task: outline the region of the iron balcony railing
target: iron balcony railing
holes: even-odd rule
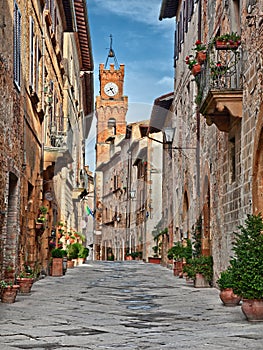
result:
[[[198,86],[198,99],[197,103],[202,104],[205,100],[210,90],[242,90],[243,86],[242,73],[242,51],[240,46],[236,49],[216,49],[214,45],[210,44],[209,48],[207,51],[206,61],[203,63],[201,73],[196,79]]]

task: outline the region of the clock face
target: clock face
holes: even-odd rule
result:
[[[111,97],[116,95],[118,92],[118,87],[115,83],[111,82],[107,83],[104,87],[104,91],[106,94],[107,95]]]

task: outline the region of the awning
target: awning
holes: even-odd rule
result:
[[[161,96],[154,101],[154,104],[151,115],[149,129],[148,128],[148,133],[158,132],[162,130],[165,123],[168,111],[169,111],[173,101],[174,95],[173,91],[171,93]]]
[[[177,11],[179,3],[179,0],[163,0],[162,3],[160,12],[159,19],[160,20],[167,18],[172,18],[176,16]]]

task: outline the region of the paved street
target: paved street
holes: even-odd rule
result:
[[[263,323],[247,323],[239,307],[225,307],[220,303],[217,289],[198,289],[186,284],[185,280],[174,277],[172,271],[157,265],[134,261],[120,262],[91,262],[70,270],[62,277],[47,277],[34,284],[30,295],[18,295],[15,304],[0,304],[0,350],[23,349],[70,349],[74,350],[81,349],[103,350],[110,349],[130,350],[189,349],[208,349],[213,350],[232,349],[263,349]]]

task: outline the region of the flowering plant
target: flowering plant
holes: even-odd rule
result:
[[[223,34],[220,36],[215,37],[215,41],[217,40],[229,43],[230,44],[238,43],[236,44],[240,45],[241,43],[241,36],[234,32],[230,33]]]
[[[210,67],[212,76],[221,76],[227,72],[228,67],[224,65],[219,61],[215,63],[213,62],[210,63]]]
[[[195,64],[196,65],[198,63],[197,60],[192,56],[194,55],[188,55],[190,56],[186,56],[185,61],[188,66],[189,69],[191,70]]]
[[[194,49],[196,52],[205,51],[206,51],[206,46],[199,40],[198,39],[195,43],[195,45]]]

